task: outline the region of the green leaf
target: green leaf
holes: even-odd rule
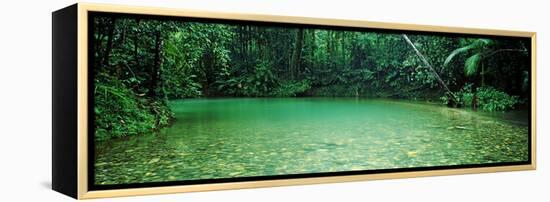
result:
[[[481,43],[481,46],[491,45],[493,42],[491,39],[479,39],[475,42]]]
[[[474,75],[477,71],[479,64],[481,60],[481,54],[479,53],[477,53],[468,58],[465,63],[464,69],[466,76],[470,76]]]
[[[470,45],[459,48],[456,49],[452,51],[446,59],[445,58],[444,65],[442,66],[446,67],[452,60],[455,56],[461,53],[466,52],[475,47],[473,44],[470,44]]]
[[[476,50],[473,52],[481,52],[485,47],[490,45],[494,43],[491,39],[478,39],[466,46],[458,48],[451,52],[446,59],[443,66],[446,67],[452,60],[455,56],[461,53],[467,52],[471,50]]]

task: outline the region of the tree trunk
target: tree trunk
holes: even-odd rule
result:
[[[480,71],[481,77],[481,87],[484,87],[485,85],[485,69],[483,59],[481,61],[481,73]]]
[[[301,59],[304,33],[303,29],[300,28],[297,32],[296,35],[295,47],[294,54],[292,58],[291,71],[291,78],[294,79],[300,76],[300,65]]]
[[[162,42],[161,35],[160,31],[156,31],[155,34],[155,39],[154,58],[154,62],[151,69],[151,78],[149,90],[149,95],[152,97],[156,97],[156,93],[155,91],[158,84],[159,69],[161,64],[161,61],[160,54]]]
[[[316,39],[315,30],[313,29],[311,30],[310,31],[311,35],[310,46],[310,61],[309,68],[312,69],[314,68],[316,60],[315,57],[316,43]]]
[[[245,72],[248,72],[248,56],[246,53],[246,42],[245,33],[246,31],[244,26],[240,26],[239,29],[239,45],[240,57],[242,61],[242,64],[244,64],[244,68]]]
[[[94,57],[94,67],[99,67],[101,64],[103,58],[102,55],[102,46],[105,35],[104,34],[104,27],[100,20],[95,26],[97,27],[97,34],[95,38],[94,36],[94,47],[93,45],[94,50],[98,53],[98,57]],[[100,68],[94,68],[96,71]]]
[[[134,41],[134,51],[133,49],[134,61],[135,65],[138,66],[140,64],[139,59],[138,51],[139,43],[139,31],[136,30],[134,34],[133,43]],[[139,23],[140,23],[139,19],[136,19],[136,26],[138,30],[139,28]]]
[[[341,57],[342,61],[341,62],[341,67],[339,68],[347,68],[346,47],[346,32],[341,32],[340,36],[341,48]]]
[[[410,40],[406,34],[404,34],[402,35],[405,40],[413,49],[417,55],[426,66],[431,70],[441,86],[445,89],[454,103],[458,103],[456,96],[454,94],[443,81],[435,70],[425,57],[415,46]]]
[[[110,18],[110,24],[108,32],[106,49],[103,56],[101,64],[102,66],[106,66],[109,65],[109,59],[110,53],[112,49],[113,43],[114,34],[116,19],[114,18]]]

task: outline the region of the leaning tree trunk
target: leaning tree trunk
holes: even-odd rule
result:
[[[405,40],[413,49],[417,55],[426,66],[431,70],[441,86],[445,89],[454,103],[458,103],[457,99],[453,92],[451,91],[432,66],[425,57],[415,46],[410,40],[406,34],[404,34],[402,35]]]

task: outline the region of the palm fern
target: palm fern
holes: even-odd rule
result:
[[[472,76],[477,74],[480,64],[481,66],[482,87],[484,84],[484,74],[485,70],[484,69],[483,62],[484,58],[488,57],[494,53],[493,46],[494,42],[489,39],[477,39],[469,44],[463,47],[458,48],[451,52],[444,62],[444,67],[448,66],[448,65],[453,59],[456,55],[463,53],[472,53],[466,60],[464,64],[464,72],[466,76]]]
[[[480,64],[482,69],[480,70],[483,82],[484,78],[484,71],[485,73],[483,62],[486,58],[489,58],[498,53],[509,52],[519,52],[528,53],[528,50],[523,45],[519,48],[507,48],[495,49],[495,41],[488,39],[483,39],[479,38],[481,39],[476,39],[469,44],[465,46],[458,48],[454,50],[449,54],[444,62],[443,67],[447,67],[452,61],[456,56],[462,53],[469,53],[471,54],[466,60],[464,64],[464,72],[466,76],[471,76],[475,75],[478,71]]]
[[[483,58],[483,55],[492,50],[493,41],[489,39],[477,39],[469,44],[463,47],[458,48],[451,52],[448,56],[444,62],[444,67],[448,66],[448,64],[452,61],[454,57],[461,53],[472,52],[472,54],[466,61],[464,65],[464,71],[467,76],[471,76],[477,73],[478,67],[480,63]]]
[[[477,71],[479,65],[482,58],[481,53],[476,53],[468,58],[465,62],[464,69],[464,71],[467,76],[471,76],[475,74]]]

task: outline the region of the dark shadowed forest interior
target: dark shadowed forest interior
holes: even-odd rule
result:
[[[168,124],[172,116],[166,102],[172,99],[207,97],[342,97],[389,98],[438,102],[454,107],[461,107],[489,111],[501,111],[520,107],[528,101],[530,60],[529,51],[529,39],[461,36],[450,35],[408,34],[370,30],[325,29],[314,27],[299,27],[252,24],[228,24],[201,22],[173,21],[115,17],[97,17],[94,21],[93,45],[95,50],[93,61],[95,93],[96,137],[102,139],[142,133]]]

